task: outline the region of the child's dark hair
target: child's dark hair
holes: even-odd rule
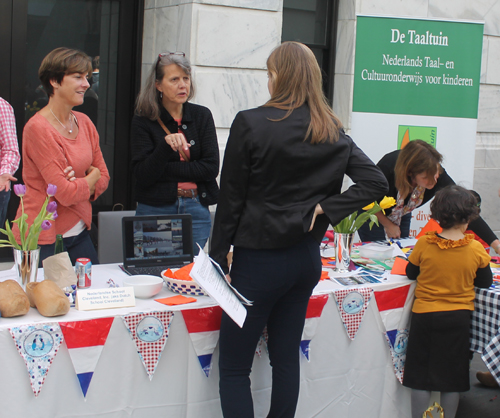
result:
[[[430,206],[431,212],[431,217],[437,221],[443,229],[448,229],[460,224],[470,223],[479,216],[479,210],[477,198],[468,190],[460,186],[452,185],[445,188],[437,192]]]
[[[481,205],[482,201],[481,197],[476,191],[471,189],[471,190],[468,191],[473,194],[473,195],[476,199],[477,205],[479,209],[479,213],[481,210]]]

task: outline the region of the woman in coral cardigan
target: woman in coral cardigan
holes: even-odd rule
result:
[[[63,235],[64,248],[69,254],[73,265],[78,257],[90,258],[93,263],[98,263],[97,254],[90,238],[89,232],[92,214],[91,202],[101,195],[108,188],[109,176],[99,145],[99,137],[95,126],[85,114],[71,111],[73,107],[83,104],[85,91],[90,87],[87,79],[92,72],[91,60],[84,52],[66,48],[57,48],[49,53],[44,59],[39,69],[39,77],[49,98],[48,104],[29,120],[24,129],[22,150],[23,166],[23,179],[26,186],[26,194],[24,198],[24,210],[28,217],[28,222],[32,223],[39,211],[45,199],[48,184],[57,185],[57,193],[53,198],[57,203],[58,216],[53,227],[41,233],[39,238],[40,250],[40,261],[54,254],[55,238],[57,233]],[[19,207],[17,217],[22,213]]]

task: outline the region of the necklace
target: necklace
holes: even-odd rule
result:
[[[54,117],[60,124],[62,127],[70,133],[74,132],[73,131],[73,121],[71,117],[71,113],[70,111],[69,121],[71,126],[69,130],[57,117],[54,113],[50,107],[49,109]]]

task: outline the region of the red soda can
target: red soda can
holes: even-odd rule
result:
[[[75,270],[77,278],[77,286],[81,289],[88,288],[91,286],[92,266],[91,260],[87,258],[77,258],[75,265]]]

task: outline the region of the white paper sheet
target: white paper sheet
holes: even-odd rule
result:
[[[247,311],[229,285],[225,280],[225,278],[212,263],[212,260],[201,250],[195,259],[193,267],[190,274],[193,279],[202,287],[241,328],[243,326],[247,313]]]

